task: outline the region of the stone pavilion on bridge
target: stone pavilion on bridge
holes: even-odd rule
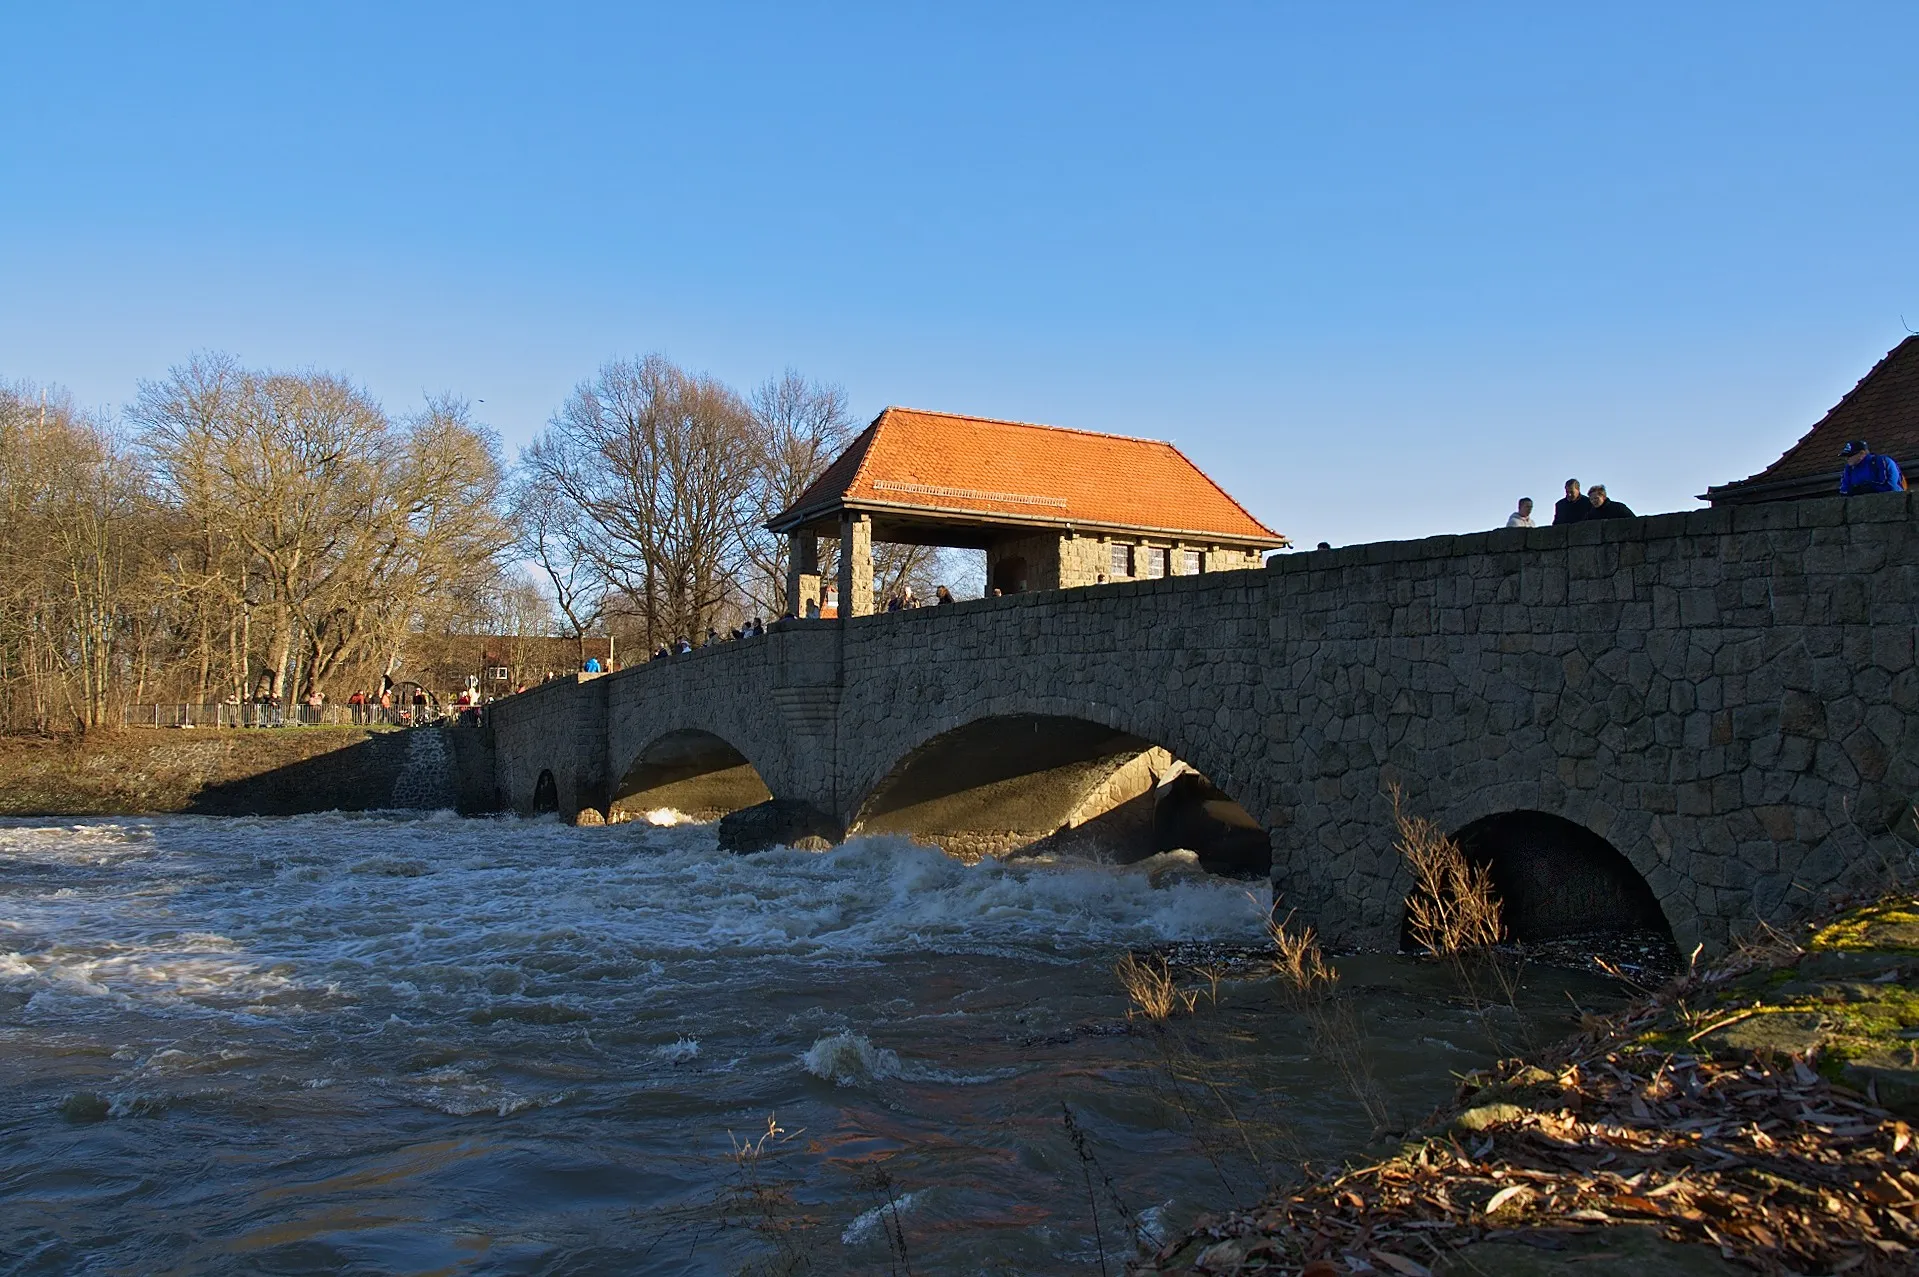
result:
[[[1170,443],[1039,425],[893,407],[884,410],[795,502],[766,526],[789,539],[787,602],[798,616],[819,616],[823,597],[819,539],[838,539],[837,591],[841,615],[864,615],[874,610],[871,548],[874,541],[985,550],[988,588],[1005,594],[1258,567],[1265,552],[1289,545],[1287,539],[1263,525]]]

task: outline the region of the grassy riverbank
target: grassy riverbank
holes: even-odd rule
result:
[[[1774,933],[1550,1050],[1463,1079],[1458,1096],[1392,1158],[1326,1178],[1248,1211],[1208,1219],[1131,1270],[1136,1273],[1509,1274],[1516,1277],[1739,1273],[1911,1273],[1919,1270],[1919,1141],[1907,1121],[1919,1122],[1919,899],[1903,893],[1864,903],[1792,935]]]
[[[391,791],[392,773],[380,774],[367,750],[345,753],[385,732],[353,727],[292,727],[269,729],[125,729],[61,735],[0,735],[0,815],[99,816],[205,811],[225,814],[258,809],[262,812],[367,806],[356,798],[384,781],[383,793]]]

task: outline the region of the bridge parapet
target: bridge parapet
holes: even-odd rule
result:
[[[1275,880],[1337,937],[1383,942],[1409,884],[1390,844],[1389,786],[1402,785],[1409,807],[1454,830],[1498,812],[1533,810],[1564,817],[1608,839],[1653,886],[1681,943],[1720,942],[1741,926],[1782,919],[1838,886],[1850,871],[1906,856],[1887,836],[1919,792],[1919,675],[1913,668],[1913,623],[1919,619],[1919,535],[1906,494],[1705,511],[1559,528],[1508,530],[1295,556],[1273,565],[1270,768],[1285,820],[1275,832]]]
[[[1201,771],[1272,833],[1275,889],[1336,941],[1391,943],[1408,883],[1393,851],[1388,790],[1398,784],[1409,808],[1455,831],[1505,812],[1541,812],[1605,838],[1650,885],[1680,941],[1718,943],[1746,925],[1789,918],[1858,870],[1906,855],[1891,836],[1919,792],[1918,533],[1906,494],[1719,509],[1559,528],[1502,530],[1279,556],[1261,570],[1110,584],[835,621],[786,622],[770,633],[584,683],[568,682],[500,702],[493,709],[502,790],[525,807],[542,769],[562,780],[562,804],[603,805],[650,743],[676,731],[708,732],[743,755],[777,798],[802,800],[845,825],[899,766],[934,741],[982,721],[1091,723],[1165,749]]]

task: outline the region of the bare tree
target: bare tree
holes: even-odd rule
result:
[[[234,541],[215,493],[208,450],[181,446],[187,438],[210,436],[219,421],[235,415],[250,378],[230,356],[201,352],[157,382],[143,382],[127,421],[145,432],[142,447],[161,496],[179,512],[188,532],[167,545],[166,564],[169,583],[186,610],[185,621],[193,646],[196,676],[195,689],[202,698],[213,690],[220,647],[225,649],[227,670],[221,681],[237,692],[244,691],[247,670],[234,654],[248,650],[253,599],[249,564]]]
[[[717,380],[690,375],[660,355],[606,364],[593,380],[581,384],[522,459],[531,482],[574,505],[586,518],[579,549],[609,584],[633,602],[650,649],[677,636],[699,637],[736,595],[739,531],[753,478],[750,411],[744,401]]]
[[[380,651],[390,671],[426,600],[445,598],[494,572],[496,554],[509,538],[498,508],[501,475],[496,442],[470,421],[465,403],[453,398],[430,399],[424,410],[396,425],[364,391],[331,373],[251,373],[218,356],[203,356],[143,389],[135,413],[156,471],[206,549],[190,562],[202,596],[221,594],[238,615],[235,678],[244,688],[254,652],[253,616],[261,614],[265,628],[260,688],[278,696],[298,669],[301,693],[314,693],[348,661]]]
[[[512,540],[499,508],[503,478],[494,437],[471,421],[467,403],[451,396],[430,398],[424,409],[386,432],[377,453],[382,463],[376,486],[357,518],[343,527],[324,571],[298,611],[310,655],[303,691],[313,691],[347,659],[371,646],[387,654],[383,672],[391,673],[405,638],[430,602],[488,590],[497,573],[497,556]]]
[[[509,509],[520,553],[542,571],[565,627],[565,636],[576,640],[579,662],[585,662],[585,636],[602,622],[606,608],[606,582],[588,549],[591,524],[579,506],[556,495],[535,469],[522,469],[509,491]]]
[[[764,525],[795,502],[847,445],[856,430],[842,387],[810,380],[792,368],[758,387],[750,397],[754,454],[749,516],[741,521],[742,550],[750,568],[742,587],[753,603],[770,616],[780,616],[788,606],[785,598],[787,559],[786,539],[766,532]],[[822,571],[830,571],[830,563],[822,563]]]
[[[117,671],[132,664],[140,626],[155,590],[153,544],[165,528],[134,461],[103,423],[77,411],[65,395],[25,386],[0,388],[0,674],[11,692],[7,705],[8,725],[46,728],[62,720],[86,728],[106,722]]]

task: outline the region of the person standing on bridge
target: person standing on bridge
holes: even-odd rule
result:
[[[1579,523],[1589,517],[1593,508],[1590,500],[1581,494],[1581,487],[1578,479],[1568,479],[1565,483],[1565,497],[1555,503],[1553,522],[1554,526]]]
[[[1533,499],[1529,497],[1521,497],[1518,502],[1516,511],[1510,515],[1505,526],[1509,528],[1530,528],[1535,525],[1532,516],[1534,505]]]
[[[955,603],[956,601],[948,586],[941,584],[936,589],[935,606]]]
[[[1624,519],[1637,517],[1631,509],[1622,502],[1613,501],[1609,499],[1604,485],[1594,485],[1589,492],[1591,509],[1586,518],[1591,520],[1614,519]]]
[[[1871,452],[1865,440],[1854,440],[1846,443],[1840,452],[1845,465],[1840,478],[1839,491],[1845,496],[1908,490],[1907,482],[1895,460],[1889,456]]]

